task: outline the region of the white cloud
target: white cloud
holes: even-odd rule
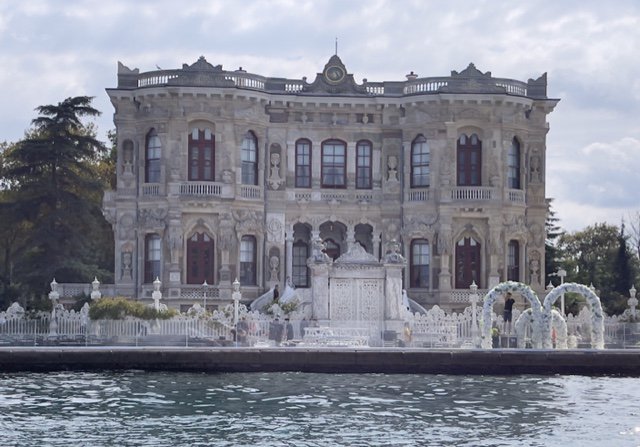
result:
[[[402,80],[410,70],[425,76],[447,76],[451,70],[461,71],[472,61],[482,72],[491,71],[493,76],[523,80],[548,72],[548,95],[562,100],[549,118],[547,189],[567,226],[580,224],[580,215],[618,217],[617,212],[625,207],[640,208],[635,198],[638,151],[640,88],[637,72],[637,49],[640,45],[640,4],[635,0],[618,0],[614,4],[592,0],[508,2],[461,0],[441,2],[382,0],[242,0],[192,0],[179,4],[172,0],[64,0],[0,1],[0,140],[14,141],[22,137],[38,105],[56,103],[67,96],[85,94],[97,97],[94,105],[104,112],[98,124],[103,133],[112,127],[112,108],[103,89],[116,86],[116,61],[145,71],[162,68],[177,68],[203,55],[211,62],[232,70],[242,65],[247,71],[267,76],[313,79],[334,51],[334,38],[339,38],[339,54],[356,80]]]

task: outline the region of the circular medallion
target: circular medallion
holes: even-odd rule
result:
[[[326,79],[330,82],[334,83],[338,83],[342,81],[345,75],[344,71],[341,67],[337,66],[331,66],[326,69],[325,74]]]

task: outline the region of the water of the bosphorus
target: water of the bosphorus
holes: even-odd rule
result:
[[[295,446],[635,446],[640,445],[640,378],[567,376],[490,376],[264,373],[203,374],[128,371],[106,372],[0,373],[0,445],[5,446]]]

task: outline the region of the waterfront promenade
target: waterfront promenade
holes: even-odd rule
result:
[[[204,372],[210,373],[231,372],[281,372],[288,371],[334,373],[389,373],[501,375],[528,374],[621,375],[640,377],[640,350],[618,349],[596,350],[547,350],[493,349],[489,350],[471,349],[344,348],[328,348],[286,347],[280,348],[230,347],[226,348],[143,347],[0,347],[0,372],[22,371],[99,370],[128,370]]]

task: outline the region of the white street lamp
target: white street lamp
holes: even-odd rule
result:
[[[560,278],[560,285],[563,285],[564,281],[564,279],[567,275],[567,273],[565,269],[559,268],[557,272],[549,274],[549,276],[556,276]],[[564,290],[561,295],[561,313],[564,317],[565,315],[565,297]]]
[[[206,309],[207,303],[207,292],[208,284],[206,280],[205,280],[202,285],[204,291],[203,296],[203,302],[204,310],[206,313],[207,307]]]
[[[566,277],[567,273],[565,269],[560,268],[557,272],[557,275],[560,277],[561,285],[563,285],[564,281],[565,276]],[[561,313],[564,317],[565,315],[565,297],[564,290],[561,295]]]

